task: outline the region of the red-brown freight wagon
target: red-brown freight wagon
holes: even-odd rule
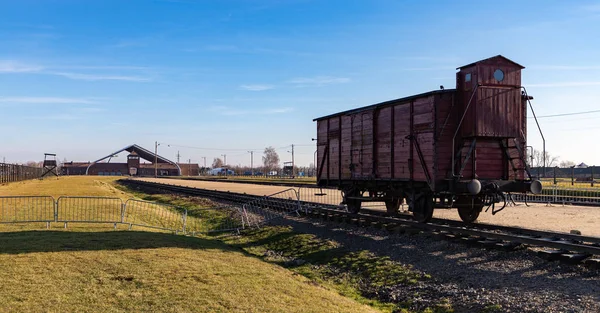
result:
[[[389,214],[395,214],[404,200],[416,219],[425,223],[431,219],[435,207],[456,207],[463,221],[474,222],[484,207],[505,201],[507,192],[541,192],[541,182],[532,179],[526,160],[526,119],[529,97],[521,84],[521,71],[524,67],[502,56],[496,56],[458,68],[456,76],[457,89],[433,91],[317,118],[317,177],[319,186],[335,186],[343,192],[345,204],[351,212],[358,212],[363,201],[384,201]]]

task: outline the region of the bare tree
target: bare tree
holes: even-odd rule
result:
[[[262,158],[265,169],[267,173],[272,170],[278,168],[280,159],[277,153],[274,147],[270,146],[264,149],[264,155]]]
[[[223,167],[224,164],[222,159],[220,158],[214,158],[214,159],[212,163],[212,168],[218,168]]]
[[[544,165],[544,153],[541,151],[533,149],[533,167],[543,167]],[[548,151],[545,151],[545,167],[553,167],[557,165],[559,161],[559,157],[551,155]],[[530,156],[527,157],[530,158]]]
[[[576,165],[575,162],[566,160],[565,161],[561,161],[559,164],[559,167],[564,168],[569,168]]]

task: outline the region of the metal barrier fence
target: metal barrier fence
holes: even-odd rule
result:
[[[544,189],[541,194],[537,195],[529,194],[526,195],[522,194],[514,194],[512,196],[515,201],[535,203],[558,204],[569,205],[567,204],[587,205],[600,206],[600,188],[580,188],[566,187],[557,184],[557,185],[544,186]]]
[[[186,233],[185,224],[187,215],[187,211],[171,205],[147,201],[130,199],[125,202],[125,208],[124,221],[131,226],[140,226]]]
[[[290,188],[277,193],[273,194],[248,202],[242,206],[243,212],[243,226],[254,226],[259,227],[275,219],[280,218],[291,213],[297,213],[301,208],[299,200],[299,195],[297,189]]]
[[[42,177],[41,176],[43,172],[43,168],[33,167],[22,165],[12,164],[0,163],[0,183],[4,183],[21,181],[31,179]]]
[[[55,201],[53,197],[47,196],[2,196],[0,199],[0,223],[33,222],[55,222]]]
[[[62,196],[58,198],[56,208],[56,222],[62,222],[66,223],[71,222],[100,223],[123,223],[123,202],[120,198],[100,197],[71,197]]]
[[[235,231],[243,228],[243,220],[241,207],[228,206],[205,208],[195,208],[190,211],[175,206],[142,200],[130,199],[124,202],[119,198],[103,197],[62,196],[55,200],[52,196],[1,196],[0,201],[0,223],[24,223],[41,222],[46,223],[47,229],[52,222],[64,223],[65,228],[71,223],[111,223],[116,227],[118,223],[128,225],[130,230],[134,226],[144,227],[194,235],[202,233],[209,233]]]
[[[204,208],[192,210],[188,210],[187,215],[187,223],[186,230],[193,235],[197,233],[231,232],[244,228],[242,208],[231,205],[212,208]]]

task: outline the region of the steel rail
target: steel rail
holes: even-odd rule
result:
[[[311,202],[300,201],[306,213],[314,211],[329,214],[337,214],[353,219],[362,219],[375,222],[408,226],[422,230],[439,231],[455,234],[485,238],[551,248],[595,255],[600,255],[600,237],[585,236],[565,233],[538,230],[506,226],[502,226],[487,224],[466,224],[453,220],[435,219],[430,223],[425,224],[408,219],[409,215],[398,217],[389,217],[378,215],[377,211],[366,210],[367,213],[351,214],[337,206]],[[125,180],[124,184],[130,184],[191,195],[200,196],[237,203],[241,203],[265,197],[261,196],[203,189],[135,180]],[[291,200],[275,199],[283,203]]]

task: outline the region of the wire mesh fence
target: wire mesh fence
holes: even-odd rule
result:
[[[243,213],[243,226],[259,227],[275,219],[284,217],[286,215],[298,212],[301,208],[299,200],[298,192],[296,189],[290,188],[277,193],[262,197],[244,204],[242,207]]]
[[[186,230],[185,226],[187,214],[187,211],[172,205],[165,204],[141,200],[130,199],[126,201],[124,211],[124,223],[128,224],[131,226],[139,226],[159,229],[177,232],[185,232]]]
[[[318,206],[318,204],[333,205],[343,207],[342,203],[343,199],[341,191],[336,189],[316,188],[304,187],[300,187],[298,191],[299,195],[299,200],[302,206],[305,207]]]
[[[42,168],[23,165],[12,164],[0,163],[0,183],[4,183],[21,181],[31,179],[38,178],[42,176],[43,170]]]
[[[200,233],[212,233],[236,231],[244,227],[242,210],[239,206],[228,205],[227,206],[208,208],[204,208],[192,210],[188,210],[187,215],[186,231],[194,235]]]
[[[0,223],[12,223],[35,222],[51,222],[55,221],[55,201],[53,197],[47,196],[2,196],[0,199]]]
[[[101,223],[123,223],[123,202],[120,198],[102,197],[86,197],[80,196],[76,197],[70,196],[62,196],[58,198],[56,208],[56,221],[65,223],[72,222]]]

